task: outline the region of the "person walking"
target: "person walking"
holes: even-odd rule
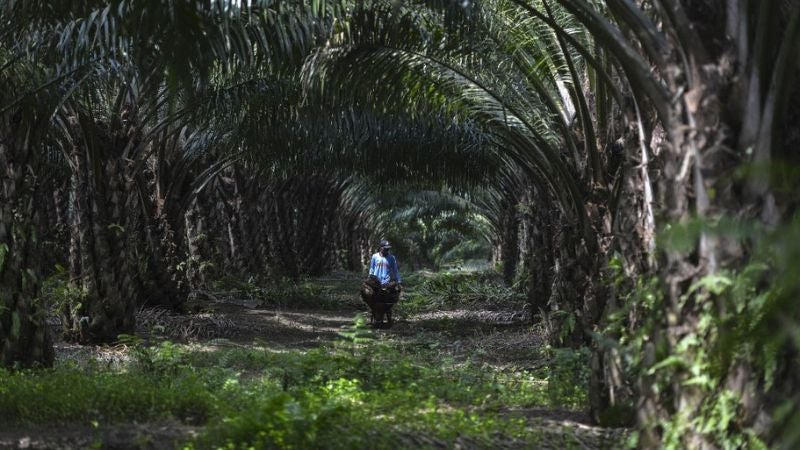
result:
[[[388,240],[385,239],[380,241],[379,251],[372,255],[369,271],[369,277],[375,277],[382,288],[392,288],[401,286],[402,282],[397,261],[394,255],[390,253],[391,246]]]
[[[376,327],[383,327],[384,316],[388,322],[388,326],[392,326],[392,306],[399,301],[402,288],[402,280],[396,258],[390,252],[391,244],[385,239],[380,242],[378,251],[371,258],[368,277],[362,288],[361,295],[363,300],[369,305],[372,315],[371,324]]]

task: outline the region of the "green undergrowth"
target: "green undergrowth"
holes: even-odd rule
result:
[[[331,280],[327,282],[322,282],[317,279],[304,279],[296,280],[284,279],[274,280],[270,282],[259,282],[255,280],[243,280],[232,277],[227,277],[216,281],[212,284],[212,288],[217,291],[223,292],[225,296],[254,301],[262,308],[322,309],[334,310],[353,305],[354,301],[350,298],[341,295],[343,291],[351,297],[358,291],[358,284],[351,279],[339,280]]]
[[[408,314],[457,309],[487,310],[510,309],[522,310],[525,303],[525,296],[513,287],[505,286],[499,274],[494,271],[453,271],[432,274],[416,273],[405,282],[411,288],[405,293],[403,301],[397,306],[401,313]]]
[[[423,435],[435,442],[451,442],[460,437],[489,446],[496,437],[535,443],[540,433],[522,419],[509,416],[505,411],[529,408],[583,408],[585,400],[582,395],[585,371],[566,364],[534,370],[500,370],[471,361],[459,362],[429,350],[416,348],[412,351],[365,328],[361,317],[334,344],[309,351],[273,351],[262,345],[244,347],[221,341],[209,346],[184,346],[165,342],[150,348],[130,339],[130,361],[120,370],[112,370],[96,362],[81,364],[63,363],[50,370],[12,372],[0,371],[0,426],[26,426],[34,424],[99,424],[141,422],[173,418],[188,424],[203,425],[201,435],[185,445],[190,448],[382,448],[425,447],[417,438]]]

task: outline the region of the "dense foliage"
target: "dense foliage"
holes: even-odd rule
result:
[[[427,282],[421,292],[442,308],[466,298],[478,303],[525,301],[527,316],[545,330],[551,345],[589,352],[588,409],[595,422],[635,426],[640,447],[729,448],[763,445],[796,447],[800,382],[796,268],[800,102],[800,2],[796,0],[607,0],[355,1],[187,0],[30,1],[4,0],[0,2],[0,365],[11,371],[54,365],[55,355],[48,319],[57,315],[63,339],[83,345],[111,343],[136,332],[138,310],[153,305],[184,314],[221,286],[232,287],[268,305],[309,302],[322,296],[300,280],[337,270],[362,271],[379,238],[391,237],[409,268],[456,269],[477,258],[500,270],[502,280]],[[345,378],[293,398],[253,391],[276,410],[257,422],[237,421],[241,429],[282,421],[260,435],[274,445],[300,445],[316,439],[291,430],[293,405],[318,412],[325,425],[303,415],[298,421],[323,434],[341,424],[327,410],[367,421],[362,411],[324,390],[360,393],[368,379]],[[217,403],[203,378],[185,374],[201,410]],[[3,372],[26,395],[47,373]],[[180,416],[180,401],[167,394],[153,409]],[[98,390],[123,389],[110,378],[97,377]],[[79,384],[80,371],[62,374]],[[225,443],[222,430],[208,442]],[[561,361],[570,368],[579,358]]]

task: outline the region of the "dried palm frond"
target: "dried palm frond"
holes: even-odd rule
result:
[[[137,333],[158,335],[174,339],[187,340],[226,338],[236,336],[242,332],[243,326],[234,322],[224,314],[216,312],[207,312],[185,315],[178,314],[165,308],[155,307],[140,309],[137,314]]]

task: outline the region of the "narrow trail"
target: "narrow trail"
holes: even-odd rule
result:
[[[182,316],[163,311],[141,310],[137,335],[155,341],[167,338],[184,343],[197,351],[211,351],[228,347],[262,348],[274,352],[302,352],[330,345],[342,338],[340,332],[352,325],[357,314],[368,314],[366,306],[358,300],[354,287],[359,281],[352,275],[343,275],[315,280],[325,291],[330,300],[324,308],[265,305],[256,299],[238,297],[236,292],[215,295],[212,300],[205,300],[198,313]],[[539,351],[544,344],[540,330],[530,324],[519,311],[459,309],[428,312],[408,312],[401,303],[396,308],[396,322],[392,328],[372,331],[372,338],[390,343],[404,352],[425,351],[442,360],[481,365],[494,372],[540,369],[550,363]],[[62,448],[163,449],[174,448],[181,442],[198,434],[203,427],[167,421],[162,423],[59,426],[46,426],[0,431],[0,448]],[[502,436],[495,438],[492,448],[567,448],[590,449],[618,448],[626,433],[624,429],[611,429],[594,426],[585,411],[566,408],[511,408],[493,411],[504,417],[522,420],[540,432],[542,439],[534,446]],[[85,347],[58,342],[56,348],[60,362],[94,359],[112,366],[123,366],[130,356],[127,346]],[[466,439],[444,442],[418,435],[410,435],[397,448],[485,448],[485,444],[476,443]],[[169,330],[173,335],[162,335]]]

